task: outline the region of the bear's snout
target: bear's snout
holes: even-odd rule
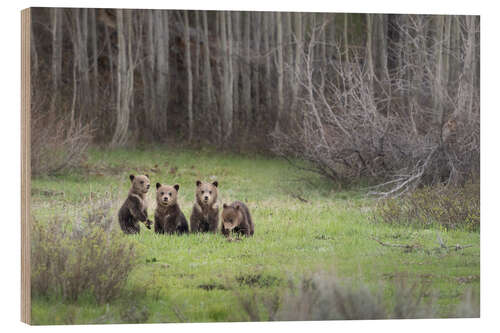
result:
[[[208,201],[209,197],[206,195],[204,198],[205,201]]]
[[[146,187],[148,190],[150,188],[150,184],[147,184]]]
[[[168,197],[163,197],[163,201],[166,202],[168,202]]]

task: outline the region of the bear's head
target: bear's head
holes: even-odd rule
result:
[[[163,185],[157,182],[156,187],[157,191],[156,195],[157,203],[160,206],[171,206],[176,204],[177,202],[177,197],[179,188],[178,184],[171,186],[167,185]]]
[[[196,183],[197,188],[196,189],[196,199],[198,204],[202,206],[212,206],[217,201],[218,191],[218,181],[211,182],[213,183],[201,182],[199,179]]]
[[[239,205],[228,205],[224,203],[223,205],[222,216],[222,220],[223,226],[226,230],[230,231],[239,226],[243,218],[243,214],[241,209]]]
[[[141,175],[135,176],[131,174],[129,177],[131,181],[132,185],[132,192],[139,194],[143,194],[147,193],[150,187],[150,182],[149,177],[146,173],[146,175]]]

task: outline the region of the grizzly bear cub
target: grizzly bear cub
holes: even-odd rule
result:
[[[252,236],[254,233],[254,226],[248,207],[242,202],[238,201],[234,201],[231,205],[223,204],[222,217],[222,222],[221,231],[225,236],[229,236],[231,232],[248,236]]]
[[[139,233],[140,231],[139,221],[144,222],[146,226],[150,230],[152,222],[148,219],[147,210],[146,195],[150,187],[149,175],[137,175],[139,176],[129,175],[132,185],[127,198],[118,213],[119,222],[120,226],[124,233],[131,234]]]
[[[157,203],[157,207],[155,211],[155,216],[154,229],[156,233],[165,234],[163,233],[173,234],[175,233],[180,234],[189,232],[187,221],[177,202],[177,198],[179,187],[179,185],[169,186],[158,183],[156,184],[157,192],[156,197]]]
[[[218,213],[219,211],[217,203],[218,189],[218,184],[217,180],[212,183],[202,182],[198,180],[196,183],[196,201],[193,207],[190,222],[191,232],[217,232],[218,224]]]

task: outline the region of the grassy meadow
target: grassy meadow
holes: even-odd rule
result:
[[[87,323],[244,321],[251,319],[241,308],[241,298],[250,297],[265,298],[274,295],[280,297],[291,283],[319,271],[351,284],[367,286],[371,291],[380,293],[389,308],[394,300],[396,282],[403,278],[407,284],[427,285],[429,291],[423,298],[435,298],[438,317],[447,317],[469,291],[478,294],[480,286],[480,237],[478,232],[447,230],[439,227],[415,228],[377,223],[372,219],[377,199],[367,197],[363,185],[346,190],[316,175],[293,168],[284,160],[262,155],[222,153],[211,150],[159,148],[108,150],[92,148],[83,167],[54,176],[41,176],[32,178],[32,213],[35,219],[44,223],[58,223],[54,216],[66,216],[70,220],[82,215],[97,202],[109,201],[114,228],[118,227],[117,212],[127,194],[130,184],[128,174],[150,174],[151,185],[148,215],[153,221],[155,202],[155,183],[180,184],[179,203],[188,221],[194,200],[196,180],[219,180],[219,204],[240,200],[247,203],[255,223],[255,237],[230,242],[220,234],[192,234],[180,236],[157,235],[142,225],[140,235],[123,236],[137,247],[137,262],[130,274],[119,297],[105,304],[99,304],[91,295],[84,295],[72,302],[62,300],[59,295],[35,296],[32,300],[32,320],[34,324],[83,324]],[[438,233],[446,245],[473,245],[461,250],[439,250]],[[266,312],[262,310],[262,319],[267,321]],[[411,247],[389,246],[399,244]],[[381,245],[374,238],[388,245]]]

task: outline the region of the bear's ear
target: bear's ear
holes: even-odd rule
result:
[[[144,175],[149,179],[150,179],[149,175],[147,174]]]
[[[201,181],[199,180],[196,181],[196,185],[198,188],[201,184]]]
[[[131,181],[133,181],[135,177],[132,173],[129,177]]]
[[[223,205],[224,210],[225,209],[229,206],[225,203]]]
[[[172,187],[174,187],[177,192],[178,192],[180,186],[177,184],[176,184]]]
[[[212,184],[216,187],[218,187],[218,182],[216,181],[215,180]]]
[[[157,190],[160,186],[161,188],[161,184],[157,182],[156,184],[156,188]]]

